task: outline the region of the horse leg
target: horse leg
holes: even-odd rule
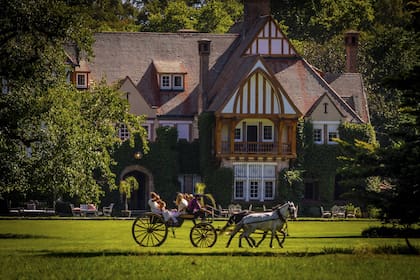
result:
[[[272,230],[271,232],[270,247],[271,248],[273,248],[272,242],[273,244],[273,238],[276,233],[275,230]]]
[[[230,245],[232,238],[233,240],[234,235],[231,235],[226,245],[226,247],[227,249]]]
[[[243,233],[242,233],[239,238],[239,248],[242,248],[242,243]],[[250,242],[248,240],[247,237],[245,237],[248,243]]]
[[[242,224],[237,224],[233,231],[231,232],[230,237],[226,246],[226,248],[228,248],[234,236],[239,232],[242,227]]]
[[[255,248],[256,247],[255,245],[255,241],[252,237],[248,235],[247,237],[246,235],[242,237],[245,238],[248,244],[251,248]]]
[[[251,237],[249,236],[248,238],[251,240],[252,246],[250,245],[252,248],[256,248],[257,247],[256,244],[255,240]]]
[[[260,247],[259,246],[263,241],[265,239],[268,232],[266,231],[264,231],[262,238],[260,240],[256,245],[256,247]]]
[[[277,234],[277,233],[276,231],[275,236],[276,238],[280,247],[283,248],[283,247],[282,243],[281,243],[279,238]]]

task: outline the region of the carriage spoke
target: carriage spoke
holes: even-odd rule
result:
[[[215,243],[217,239],[217,235],[215,230],[213,226],[209,224],[203,223],[202,223],[195,225],[191,230],[190,235],[190,239],[192,243],[195,247],[200,247],[202,248],[207,247],[212,247]]]
[[[158,216],[150,216],[152,217],[141,218],[137,218],[134,222],[132,228],[132,234],[135,241],[141,246],[148,247],[152,246],[154,247],[159,246],[166,240],[167,234],[167,230],[166,226],[163,222],[162,218]]]

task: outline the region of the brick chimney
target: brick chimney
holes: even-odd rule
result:
[[[344,36],[344,40],[346,52],[346,59],[345,72],[350,73],[357,73],[358,71],[358,60],[357,58],[358,50],[359,32],[355,31],[347,31]]]
[[[248,31],[261,16],[267,16],[271,14],[270,0],[244,0],[244,27],[246,32]]]
[[[207,39],[202,39],[198,41],[199,61],[199,85],[198,94],[199,92],[198,101],[198,114],[200,114],[207,109],[208,97],[207,98],[208,82],[209,62],[209,58],[211,47],[211,40]]]

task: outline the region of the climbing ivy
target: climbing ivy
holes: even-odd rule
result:
[[[200,151],[200,168],[202,177],[207,187],[206,192],[213,194],[218,204],[222,204],[225,205],[230,203],[232,199],[233,171],[231,168],[220,168],[220,164],[213,153],[215,118],[214,114],[210,112],[205,112],[200,115],[199,120]]]
[[[217,164],[214,155],[212,154],[213,146],[214,133],[213,133],[215,125],[215,117],[213,113],[209,112],[203,112],[199,117],[198,124],[199,128],[200,150],[199,148],[200,154],[200,168],[201,174],[205,180],[208,175],[213,173],[217,167]]]
[[[303,197],[305,191],[304,186],[305,181],[314,181],[318,184],[319,200],[323,203],[332,203],[335,198],[334,194],[336,179],[341,163],[338,158],[342,154],[339,145],[315,144],[313,140],[313,125],[308,121],[305,122],[300,120],[298,124],[297,135],[297,159],[292,161],[289,169],[282,170],[279,175],[279,195],[280,199],[300,201]],[[356,139],[362,140],[371,143],[376,141],[374,129],[370,124],[357,124],[344,122],[339,127],[339,134],[341,139],[351,143]]]

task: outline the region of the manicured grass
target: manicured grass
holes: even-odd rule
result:
[[[182,228],[176,229],[176,239],[170,232],[166,241],[161,247],[153,248],[139,247],[131,237],[132,220],[104,220],[96,221],[87,220],[0,220],[0,279],[198,279],[373,279],[420,279],[420,256],[394,253],[406,247],[403,239],[362,238],[360,234],[363,229],[380,224],[374,221],[303,221],[289,222],[289,234],[283,248],[269,248],[269,240],[264,241],[259,248],[249,248],[243,241],[244,248],[237,248],[238,240],[234,240],[229,248],[224,248],[229,236],[220,234],[214,248],[194,248],[189,241],[189,231],[192,225],[190,221],[186,221]],[[411,242],[419,248],[420,240],[414,238]],[[215,227],[221,227],[225,223],[217,221]]]

